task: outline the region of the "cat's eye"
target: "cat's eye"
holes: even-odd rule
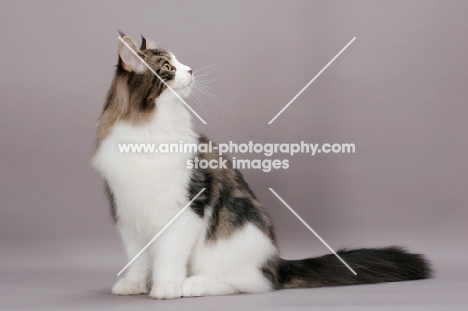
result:
[[[163,70],[171,71],[172,70],[172,66],[168,63],[165,63],[162,67]]]

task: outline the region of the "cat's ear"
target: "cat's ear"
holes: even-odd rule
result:
[[[153,41],[147,40],[146,43],[146,49],[156,49],[157,47],[157,43]]]
[[[157,47],[157,46],[156,42],[155,42],[148,40],[142,35],[142,41],[140,49],[142,50],[145,49],[156,49]]]
[[[126,71],[141,72],[145,71],[145,66],[141,60],[134,54],[140,52],[136,45],[134,41],[128,36],[125,36],[121,38],[126,44],[120,41],[119,50],[119,56],[122,62],[123,67]],[[133,51],[131,51],[128,47],[129,46]]]

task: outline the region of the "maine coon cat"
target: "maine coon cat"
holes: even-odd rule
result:
[[[183,104],[124,44],[120,43],[118,64],[97,129],[96,147],[92,165],[104,178],[113,218],[120,233],[130,261],[202,188],[207,188],[191,205],[127,270],[125,277],[119,279],[112,288],[113,293],[119,295],[132,295],[146,293],[157,299],[241,293],[260,293],[279,289],[345,285],[411,280],[427,278],[432,273],[429,264],[421,255],[409,253],[399,247],[347,250],[342,250],[338,253],[358,274],[353,274],[332,254],[319,257],[299,260],[286,260],[280,258],[272,222],[239,171],[227,161],[227,169],[189,169],[186,162],[196,156],[202,159],[217,159],[219,155],[208,153],[139,154],[119,153],[118,143],[203,143],[208,139],[192,130],[191,115]],[[140,49],[131,38],[122,34],[123,40],[169,85],[182,97],[189,96],[195,77],[191,68],[179,62],[175,56],[143,39]]]

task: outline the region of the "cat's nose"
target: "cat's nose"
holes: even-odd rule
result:
[[[192,75],[193,75],[193,72],[191,68],[190,70],[187,71]]]

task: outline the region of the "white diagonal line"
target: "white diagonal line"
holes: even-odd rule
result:
[[[305,221],[287,204],[272,188],[267,188],[291,211],[311,232],[335,255],[354,275],[358,275],[357,274],[340,256],[322,239]]]
[[[168,227],[183,213],[206,188],[203,188],[198,194],[194,196],[190,202],[180,211],[178,212],[168,224],[160,230],[158,234],[150,240],[142,250],[134,256],[132,260],[117,274],[119,276],[124,271],[151,245]]]
[[[333,58],[311,81],[306,85],[306,86],[302,88],[300,92],[290,100],[290,101],[268,124],[270,124],[277,118],[293,103],[301,94],[304,91],[322,74],[328,67],[330,65],[340,56],[340,54],[346,50],[356,38],[355,36],[354,38]]]
[[[158,78],[159,78],[162,83],[171,91],[174,93],[174,94],[179,100],[183,102],[183,103],[193,114],[199,118],[202,123],[206,125],[207,123],[179,96],[179,94],[174,91],[157,73],[139,56],[137,52],[132,49],[121,37],[122,36],[118,36],[118,39],[124,44],[125,44],[128,49],[136,56],[137,56],[142,63]]]

